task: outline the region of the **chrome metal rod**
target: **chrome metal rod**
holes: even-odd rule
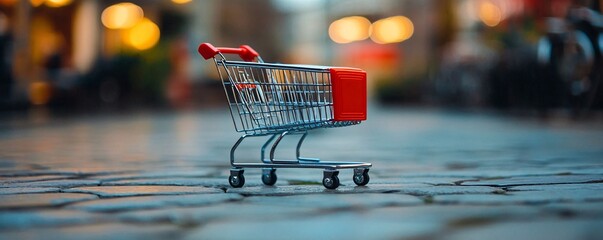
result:
[[[302,162],[296,163],[275,163],[271,164],[259,163],[235,163],[232,167],[241,168],[310,168],[333,169],[338,169],[361,168],[368,168],[373,165],[369,163],[359,162],[349,162],[327,161],[322,161],[320,162],[316,162],[306,163]],[[289,162],[294,160],[284,160]]]
[[[266,159],[265,156],[265,150],[268,145],[273,141],[278,134],[274,134],[262,145],[261,150],[261,161],[265,163],[270,163],[270,160]]]
[[[271,148],[270,153],[270,162],[273,163],[292,164],[298,163],[300,161],[296,160],[275,160],[275,152],[277,147],[282,139],[288,134],[289,134],[289,131],[285,131],[280,134],[280,135],[274,142]]]
[[[321,160],[318,158],[313,158],[301,157],[300,154],[300,150],[303,143],[308,133],[307,131],[305,132],[304,132],[301,138],[300,138],[296,148],[296,156],[297,160],[318,162]]]
[[[230,154],[230,158],[231,166],[236,167],[235,164],[234,156],[236,149],[240,144],[248,135],[242,135],[239,139],[233,146],[231,149]]]

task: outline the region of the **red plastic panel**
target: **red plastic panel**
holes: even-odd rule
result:
[[[367,91],[366,72],[360,69],[352,68],[331,68],[330,71],[332,86],[334,121],[359,121],[366,120],[367,116]]]

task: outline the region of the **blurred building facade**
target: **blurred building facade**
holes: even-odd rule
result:
[[[270,10],[269,4],[252,4],[245,1],[233,2],[209,1],[159,0],[147,1],[135,0],[126,2],[118,1],[72,0],[2,0],[0,4],[0,14],[2,18],[3,64],[3,73],[11,77],[3,77],[3,106],[45,105],[50,104],[73,106],[79,104],[73,102],[101,102],[118,104],[135,99],[139,102],[156,102],[154,98],[173,97],[182,98],[190,95],[191,84],[200,78],[204,73],[194,50],[200,41],[216,41],[239,44],[236,34],[221,38],[217,32],[230,32],[242,35],[254,35],[254,31],[268,29],[248,26],[238,29],[244,21],[229,21],[229,19],[249,19],[264,8]],[[270,17],[275,14],[267,13],[262,15]],[[255,42],[270,45],[267,41]]]
[[[596,42],[592,49],[594,62],[587,66],[591,74],[582,81],[560,77],[569,73],[561,65],[541,64],[544,49],[568,49],[575,45],[566,41],[544,45],[546,39],[569,39],[575,34],[568,30],[557,36],[552,36],[548,22],[552,18],[569,26],[562,29],[580,28],[569,20],[569,12],[583,6],[600,15],[600,0],[374,0],[259,0],[255,1],[237,0],[147,0],[114,1],[74,0],[0,0],[0,22],[2,65],[1,101],[3,106],[53,105],[70,107],[76,105],[90,106],[97,102],[111,105],[138,104],[168,104],[177,106],[196,101],[220,101],[222,97],[214,68],[195,53],[198,44],[204,42],[233,47],[246,44],[255,48],[265,61],[361,67],[369,72],[369,88],[375,98],[387,102],[506,108],[547,106],[552,108],[569,107],[571,101],[578,103],[589,96],[596,104],[598,96],[592,97],[602,76],[595,69],[601,69],[601,48]],[[583,30],[592,43],[600,35],[601,27],[591,23],[590,30]],[[549,58],[557,61],[576,65],[567,54],[553,54]],[[579,89],[568,97],[565,89]]]

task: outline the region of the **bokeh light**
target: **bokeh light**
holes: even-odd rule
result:
[[[501,8],[494,3],[490,1],[485,0],[480,2],[479,9],[479,17],[484,24],[488,26],[493,27],[498,25],[502,19],[502,13]]]
[[[413,36],[414,30],[414,26],[411,20],[404,16],[395,16],[379,20],[372,24],[371,29],[371,39],[375,42],[381,44],[395,43],[404,41],[408,39]]]
[[[371,24],[369,20],[363,17],[359,16],[352,16],[348,17],[342,18],[333,22],[329,27],[329,35],[332,41],[339,43],[349,43],[354,41],[358,41],[366,39],[369,37],[369,30]]]
[[[45,6],[56,8],[65,6],[70,4],[74,1],[72,0],[29,0],[29,1],[33,7],[38,7],[42,5],[43,4],[47,5]],[[12,1],[15,2],[17,1]]]
[[[71,0],[47,0],[44,2],[46,6],[53,7],[60,7],[68,5],[73,1]]]
[[[150,48],[156,45],[160,38],[160,30],[158,26],[153,22],[147,18],[143,18],[143,19],[130,29],[128,29],[124,36],[124,42],[134,48],[140,50],[145,50]]]
[[[46,1],[44,0],[30,0],[30,4],[31,2],[32,6],[37,7],[41,5]]]
[[[51,98],[52,91],[51,87],[47,82],[41,81],[36,81],[29,84],[29,99],[32,104],[37,105],[43,105],[48,103]]]
[[[170,0],[174,3],[179,4],[185,4],[190,2],[193,0]]]
[[[103,11],[101,16],[101,20],[104,26],[110,29],[124,29],[131,28],[143,19],[144,13],[142,8],[136,4],[130,3],[124,2],[126,3],[119,3],[108,7]]]

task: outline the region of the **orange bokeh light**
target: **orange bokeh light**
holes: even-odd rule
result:
[[[414,30],[414,26],[411,20],[404,16],[395,16],[379,20],[372,24],[371,29],[371,39],[375,42],[381,44],[395,43],[404,41],[408,39],[413,36]]]
[[[101,20],[104,26],[110,29],[124,29],[131,28],[143,19],[144,14],[143,9],[139,6],[132,3],[125,2],[112,5],[103,10],[101,17]]]
[[[332,41],[339,43],[349,43],[354,41],[358,41],[366,39],[369,37],[369,30],[371,24],[369,20],[363,17],[359,16],[350,16],[334,21],[329,27],[329,35]]]
[[[502,18],[502,11],[500,7],[494,3],[490,1],[486,0],[480,1],[478,14],[481,21],[486,25],[492,27],[496,26],[501,22]]]

